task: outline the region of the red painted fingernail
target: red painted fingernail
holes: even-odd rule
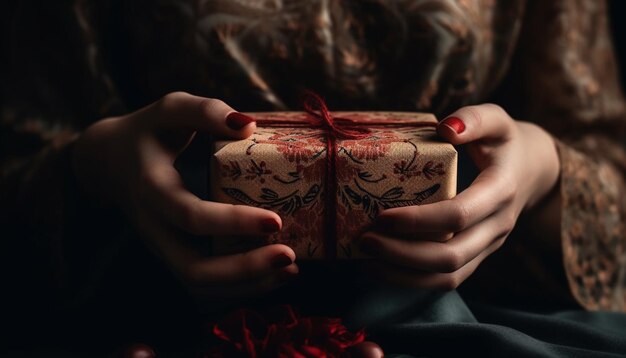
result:
[[[234,130],[239,130],[241,129],[250,123],[255,121],[255,119],[251,117],[241,113],[237,112],[232,112],[226,116],[226,123],[228,127]]]
[[[277,269],[285,267],[291,265],[293,262],[291,258],[288,255],[284,254],[279,254],[273,258],[271,262],[271,266],[273,269]]]
[[[441,122],[442,125],[445,125],[449,127],[453,130],[458,134],[462,133],[465,129],[466,128],[464,122],[460,119],[456,117],[448,117]]]
[[[280,230],[280,225],[279,223],[276,219],[270,218],[261,221],[261,227],[264,232],[269,234],[274,233]]]
[[[360,245],[360,249],[364,252],[371,255],[375,255],[379,253],[381,249],[381,245],[380,241],[375,239],[370,238],[366,238],[364,239],[363,239]]]

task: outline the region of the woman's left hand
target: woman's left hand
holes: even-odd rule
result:
[[[499,106],[491,104],[463,107],[438,124],[437,131],[439,136],[455,145],[465,144],[471,158],[480,170],[480,174],[469,187],[452,199],[430,204],[389,209],[380,214],[372,230],[363,234],[361,245],[363,251],[379,259],[373,271],[389,281],[414,287],[447,290],[454,289],[472,274],[482,261],[501,246],[513,228],[521,212],[534,206],[550,193],[557,185],[559,174],[559,162],[554,141],[543,129],[531,123],[515,121]]]

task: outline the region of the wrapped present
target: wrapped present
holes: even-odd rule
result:
[[[229,254],[272,243],[283,243],[293,248],[299,259],[366,258],[358,249],[357,238],[368,228],[379,213],[386,209],[404,206],[425,204],[452,198],[456,192],[457,153],[453,146],[437,139],[435,131],[436,119],[432,114],[396,112],[333,112],[331,116],[324,107],[321,111],[246,113],[257,119],[257,130],[250,138],[243,140],[215,142],[211,173],[211,191],[213,200],[227,203],[249,205],[272,210],[279,214],[283,222],[283,230],[268,237],[213,237],[213,249],[215,254]]]

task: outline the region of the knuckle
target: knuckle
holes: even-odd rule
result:
[[[242,278],[251,278],[258,274],[259,270],[259,264],[260,258],[251,251],[247,251],[238,255],[237,258],[240,263],[238,266],[240,269]]]
[[[168,110],[177,107],[181,100],[191,95],[189,93],[181,91],[172,92],[167,94],[161,98],[158,102],[159,107],[164,110]]]
[[[457,232],[461,231],[467,227],[469,223],[470,219],[470,213],[467,206],[457,201],[453,201],[449,218],[449,227],[452,232]]]
[[[465,262],[462,254],[453,248],[449,248],[444,251],[443,256],[441,262],[441,268],[443,272],[450,273],[454,272],[458,270],[464,266]]]
[[[507,177],[503,177],[503,185],[500,191],[501,198],[504,204],[506,205],[510,204],[514,201],[517,191],[517,186],[514,180],[511,179]]]
[[[451,291],[456,289],[460,286],[461,282],[459,275],[454,274],[450,274],[446,276],[441,285],[440,288],[445,291]]]
[[[492,103],[487,103],[482,106],[484,106],[494,113],[495,115],[494,117],[501,121],[505,122],[507,124],[507,128],[511,129],[514,122],[513,118],[509,115],[507,111],[499,105]]]
[[[205,98],[204,100],[203,98],[201,105],[204,112],[204,113],[208,114],[213,112],[219,109],[219,108],[223,108],[226,104],[222,100],[213,98]]]
[[[437,233],[435,237],[434,235],[434,241],[445,243],[447,242],[454,237],[454,233],[448,232],[445,232],[441,233]]]
[[[500,230],[498,234],[499,238],[508,236],[513,229],[514,229],[516,222],[516,215],[511,211],[507,213],[506,213],[501,221]]]
[[[483,108],[488,108],[493,111],[499,114],[500,116],[509,117],[509,116],[505,109],[500,106],[500,105],[493,103],[486,103],[482,105],[485,107]]]
[[[504,243],[505,243],[506,239],[506,235],[503,236],[499,238],[495,241],[495,245],[491,251],[492,252],[493,252],[501,248]]]
[[[465,117],[469,117],[470,120],[474,122],[476,127],[480,128],[483,122],[482,109],[480,105],[470,105],[472,106],[467,106],[462,108],[463,114],[461,114]]]

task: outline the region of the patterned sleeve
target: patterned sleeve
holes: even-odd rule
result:
[[[562,165],[561,176],[561,196],[562,200],[561,229],[564,263],[569,284],[573,295],[580,304],[591,310],[611,310],[626,311],[626,243],[624,221],[626,211],[624,203],[625,194],[622,174],[606,161],[594,161],[588,156],[560,142],[558,146]],[[603,140],[595,144],[604,144]]]
[[[518,61],[514,64],[520,68],[522,93],[521,118],[532,119],[552,133],[556,139],[561,165],[560,191],[561,195],[561,242],[565,272],[571,293],[578,303],[588,310],[626,310],[626,158],[624,130],[626,122],[625,106],[608,25],[608,9],[605,1],[592,0],[530,1],[519,48]],[[544,95],[536,95],[540,89]]]

